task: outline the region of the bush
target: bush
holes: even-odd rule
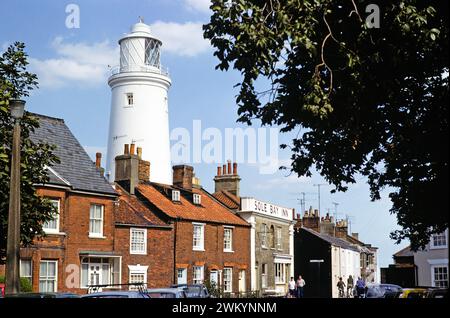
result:
[[[20,280],[20,292],[32,292],[32,285],[29,279],[21,277]],[[5,278],[4,276],[0,276],[0,283],[4,283],[5,282]]]

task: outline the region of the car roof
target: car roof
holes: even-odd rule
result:
[[[148,289],[144,292],[149,293],[163,293],[161,292],[170,293],[176,293],[180,292],[180,290],[176,288],[156,288],[154,289]]]

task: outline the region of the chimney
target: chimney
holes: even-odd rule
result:
[[[142,148],[141,147],[137,147],[137,155],[139,159],[142,159]]]
[[[187,190],[192,190],[193,173],[193,169],[194,170],[192,166],[184,165],[175,165],[177,166],[173,166],[173,185],[176,186],[180,187]]]
[[[135,151],[135,145],[133,142],[130,146],[130,154],[132,155],[136,154],[134,153]]]
[[[102,176],[104,176],[104,168],[101,167],[101,162],[102,154],[99,152],[97,152],[96,155],[96,159],[95,163],[96,169],[100,174]]]
[[[219,168],[217,174],[214,178],[215,186],[215,192],[225,191],[229,192],[237,197],[241,196],[240,195],[240,181],[241,179],[237,173],[237,163],[233,163],[233,172],[231,169],[231,161],[228,161],[227,165],[223,165],[223,174],[219,174],[220,170]]]
[[[351,235],[354,239],[359,240],[359,234],[357,233],[352,233]]]
[[[337,221],[335,229],[336,229],[335,234],[336,237],[345,239],[347,237],[348,233],[348,229],[346,220],[339,220],[341,221]]]
[[[303,227],[311,229],[319,233],[320,233],[320,219],[318,215],[317,210],[313,210],[312,206],[310,206],[309,210],[305,211],[305,214],[302,220],[302,225]]]
[[[150,173],[150,162],[140,159],[138,155],[134,154],[135,148],[133,144],[131,146],[125,143],[124,148],[124,154],[122,155],[116,156],[115,160],[116,162],[115,178],[115,182],[119,183],[121,186],[131,194],[135,194],[135,187],[140,183],[149,181]]]

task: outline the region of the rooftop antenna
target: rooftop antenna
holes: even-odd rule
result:
[[[318,188],[318,207],[319,217],[320,215],[321,210],[320,208],[321,204],[320,195],[320,187],[327,184],[315,184],[312,186],[317,186]]]
[[[334,227],[334,237],[336,233],[336,229],[337,215],[337,208],[339,204],[340,203],[334,202],[331,203],[333,204],[335,208],[334,213],[334,220],[335,224]]]

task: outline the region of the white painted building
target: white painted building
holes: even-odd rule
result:
[[[332,245],[331,251],[332,267],[332,298],[338,298],[339,294],[337,284],[341,276],[343,280],[347,286],[347,278],[352,275],[355,285],[357,279],[360,275],[361,271],[360,264],[360,254],[356,248],[345,246],[339,246],[339,243],[334,243],[337,245]]]
[[[161,66],[160,58],[162,42],[153,36],[149,26],[140,21],[132,26],[130,33],[125,35],[119,40],[120,50],[120,65],[113,68],[108,83],[112,90],[110,120],[108,142],[106,174],[110,182],[114,181],[115,171],[115,156],[123,154],[124,144],[134,144],[142,149],[142,159],[149,161],[151,165],[150,181],[166,184],[172,184],[172,172],[171,165],[168,108],[168,90],[172,83],[167,73]]]
[[[294,223],[293,218],[294,210],[258,200],[254,198],[246,197],[241,197],[240,210],[236,212],[245,220],[251,224],[250,243],[251,290],[255,291],[257,290],[267,294],[284,295],[287,293],[288,289],[287,285],[290,278],[294,276]]]

